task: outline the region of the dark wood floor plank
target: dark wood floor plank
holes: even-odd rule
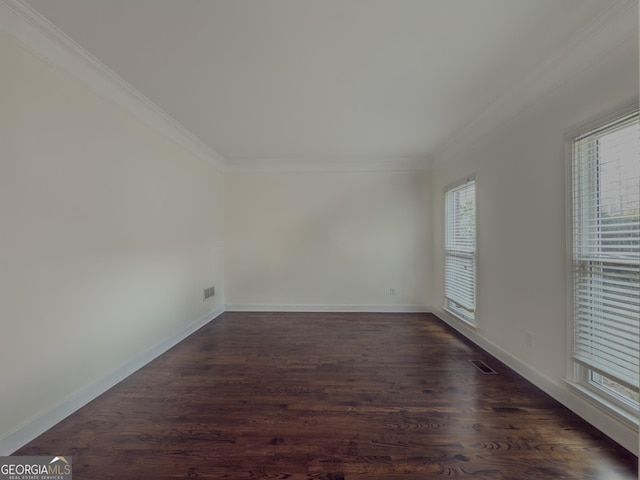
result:
[[[59,454],[72,455],[75,479],[166,479],[189,478],[214,479],[330,479],[405,480],[438,478],[501,479],[590,479],[629,480],[637,478],[637,459],[492,357],[455,334],[435,317],[425,314],[330,314],[226,313],[18,451],[18,455]],[[483,360],[499,374],[483,375],[468,360]]]

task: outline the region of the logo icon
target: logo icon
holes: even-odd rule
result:
[[[72,480],[72,457],[58,456],[4,456],[0,458],[0,480]]]

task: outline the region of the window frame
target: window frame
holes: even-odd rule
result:
[[[567,362],[567,383],[583,397],[605,412],[615,417],[620,421],[636,429],[638,428],[640,406],[637,402],[628,400],[611,389],[594,380],[594,375],[604,375],[600,371],[583,364],[573,358],[575,345],[574,330],[575,325],[574,314],[574,277],[573,273],[574,263],[574,183],[573,179],[574,163],[574,143],[576,139],[592,131],[604,128],[632,115],[638,115],[639,111],[638,98],[629,103],[577,128],[572,129],[565,134],[565,194],[566,214],[566,254],[567,316],[568,347]],[[590,188],[597,188],[597,181],[594,177],[590,182]]]
[[[444,311],[471,327],[477,327],[477,227],[477,185],[475,175],[471,175],[446,187],[444,193],[444,269]],[[473,252],[451,249],[449,248],[450,242],[450,227],[449,223],[450,219],[450,196],[470,186],[473,186],[473,195],[474,213],[473,223],[474,227]],[[472,267],[472,290],[471,295],[473,299],[473,303],[471,311],[467,311],[465,307],[458,304],[461,308],[455,307],[457,302],[447,297],[447,280],[448,276],[447,259],[454,256],[458,258],[470,258]]]

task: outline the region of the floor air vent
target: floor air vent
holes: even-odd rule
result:
[[[470,363],[474,365],[481,373],[486,374],[497,374],[497,372],[490,367],[484,362],[480,360],[470,360]]]

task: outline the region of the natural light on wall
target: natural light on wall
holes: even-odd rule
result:
[[[639,394],[640,280],[640,129],[637,112],[621,117],[575,137],[572,142],[572,205],[572,300],[571,329],[573,333],[573,379],[595,398],[615,411],[628,414],[627,418],[637,418]]]

